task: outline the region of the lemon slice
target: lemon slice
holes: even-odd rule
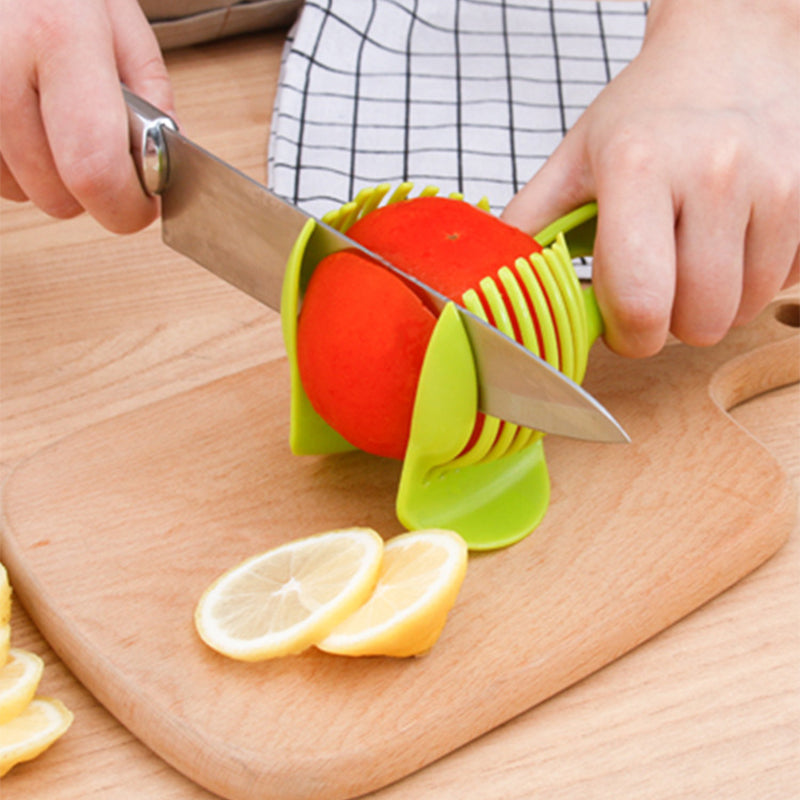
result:
[[[344,655],[383,655],[400,657],[418,655],[430,649],[439,637],[465,577],[468,560],[468,549],[462,537],[451,531],[432,529],[403,534],[391,539],[385,546],[381,573],[373,593],[365,604],[333,629],[331,633],[316,645],[324,651]]]
[[[0,669],[4,666],[8,660],[10,649],[10,632],[11,602],[12,592],[6,569],[2,563],[0,563]]]
[[[340,621],[349,615],[368,598],[377,580],[383,552],[383,539],[370,528],[350,528],[320,534],[292,541],[246,560],[221,576],[202,595],[195,612],[195,625],[200,636],[210,647],[232,658],[251,661],[298,653],[326,635]]]
[[[9,623],[4,625],[0,625],[0,669],[7,663],[10,652],[10,627]]]
[[[0,627],[9,624],[11,615],[11,589],[6,569],[2,563],[0,563]]]
[[[33,699],[23,711],[11,721],[0,726],[0,776],[5,775],[15,764],[33,759],[45,750],[63,734],[72,723],[73,715],[59,700],[39,697]]]
[[[5,666],[0,669],[0,725],[10,721],[20,714],[33,698],[40,681],[44,666],[42,659],[34,653],[15,648],[10,650],[10,657]]]

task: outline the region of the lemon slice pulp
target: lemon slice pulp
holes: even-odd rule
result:
[[[72,723],[73,715],[59,700],[41,697],[33,699],[21,713],[12,720],[0,726],[0,776],[5,775],[15,764],[33,759],[44,751],[66,731]]]
[[[44,665],[42,659],[34,653],[15,648],[10,650],[10,656],[7,662],[0,670],[0,725],[10,721],[19,715],[32,700],[38,687],[42,674]]]
[[[430,649],[439,637],[465,577],[468,560],[468,549],[464,540],[456,532],[430,529],[400,535],[386,542],[380,576],[370,599],[360,608],[334,628],[328,636],[318,642],[317,647],[327,652],[344,655],[384,655],[402,657],[421,654]]]
[[[368,598],[377,580],[383,552],[383,540],[374,530],[367,528],[349,528],[320,534],[292,541],[244,561],[218,578],[202,595],[195,610],[195,626],[202,640],[214,650],[235,659],[252,661],[299,653],[326,635],[340,621],[349,615]]]
[[[9,623],[4,625],[0,625],[0,668],[4,666],[7,662],[10,654],[10,636],[11,632]]]

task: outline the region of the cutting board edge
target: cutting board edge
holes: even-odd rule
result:
[[[709,396],[722,411],[735,422],[730,412],[737,406],[766,393],[800,382],[800,336],[792,332],[794,326],[781,320],[786,308],[799,305],[776,301],[768,307],[761,318],[763,326],[776,332],[776,338],[727,360],[718,366],[711,376],[708,388]],[[746,427],[740,425],[750,436],[763,445]],[[770,369],[765,370],[764,365],[768,360]]]
[[[202,769],[196,769],[196,761],[190,756],[204,746],[218,753],[216,737],[208,737],[198,730],[174,724],[159,708],[144,707],[129,682],[115,682],[108,692],[105,687],[112,668],[105,669],[102,657],[92,661],[81,660],[79,629],[54,634],[48,621],[58,610],[36,580],[13,581],[18,561],[13,544],[3,534],[0,555],[9,568],[16,594],[40,630],[48,632],[48,642],[82,684],[143,743],[173,767],[212,792],[237,800],[280,786],[282,794],[259,796],[278,797],[282,800],[300,800],[308,796],[304,787],[301,791],[291,774],[269,773],[255,766],[257,751],[245,752],[235,761],[222,757],[210,771],[206,758]],[[455,737],[433,750],[428,742],[424,754],[407,761],[392,759],[397,742],[390,736],[384,739],[382,749],[372,751],[371,758],[394,766],[371,779],[364,769],[363,752],[339,753],[319,763],[319,754],[307,754],[308,777],[325,787],[325,800],[347,800],[381,788],[443,757],[481,735],[534,708],[554,695],[589,677],[617,659],[638,648],[716,598],[771,559],[800,527],[797,510],[798,489],[776,461],[775,466],[782,479],[779,517],[766,540],[762,536],[759,540],[763,546],[755,559],[742,558],[743,566],[702,598],[689,597],[671,618],[658,620],[635,641],[630,641],[609,655],[585,663],[568,673],[563,681],[537,694],[518,693],[513,703],[494,707],[491,712],[477,717]],[[519,684],[536,673],[532,664],[514,673],[513,680]],[[355,769],[359,775],[358,783],[340,782],[342,776],[351,775]],[[749,539],[747,530],[740,534],[741,541]],[[3,506],[3,532],[7,520]],[[297,768],[297,753],[292,767]],[[443,723],[448,712],[443,710]]]
[[[769,545],[751,566],[720,586],[699,603],[692,601],[686,603],[686,608],[665,624],[655,626],[654,630],[642,636],[640,640],[632,643],[613,656],[597,664],[585,666],[571,675],[560,688],[511,713],[494,711],[495,722],[488,724],[480,732],[485,732],[547,699],[551,695],[594,673],[618,657],[641,645],[729,588],[771,558],[797,529],[797,487],[790,480],[774,455],[745,428],[732,419],[725,404],[716,401],[729,420],[747,433],[750,438],[757,442],[782,478],[781,504],[783,508],[780,523],[774,525],[767,540]],[[41,630],[49,629],[48,618],[53,612],[53,602],[47,603],[47,593],[38,581],[32,578],[27,581],[19,579],[27,572],[21,568],[24,558],[21,553],[15,553],[15,542],[11,543],[6,534],[9,522],[6,511],[6,497],[15,480],[23,473],[26,460],[13,470],[2,487],[2,532],[0,536],[0,557],[7,565],[18,596]],[[191,771],[192,759],[173,758],[172,750],[177,736],[186,736],[187,732],[174,724],[170,730],[172,747],[163,748],[147,734],[146,720],[137,721],[125,713],[125,708],[131,709],[134,704],[128,690],[120,701],[110,700],[100,686],[100,691],[91,690],[109,710],[118,706],[122,708],[122,714],[112,711],[118,718],[129,720],[124,723],[144,742],[171,764],[198,782],[198,773]],[[93,687],[94,683],[89,665],[82,665],[74,654],[78,649],[75,639],[69,646],[57,636],[47,636],[57,653],[66,655],[65,662],[87,688]],[[360,791],[370,791],[408,774],[408,769],[399,766],[397,771],[381,782],[362,787]],[[32,456],[31,461],[44,451],[57,447],[67,439],[80,435],[84,431],[78,431],[50,445]],[[737,398],[737,403],[744,402],[748,397],[794,381],[788,380]],[[415,767],[417,769],[453,750],[452,743],[437,754]],[[237,777],[252,789],[252,776],[245,771]],[[454,744],[456,748],[475,738],[475,734],[468,734]],[[783,352],[776,344],[767,345],[771,354]],[[185,740],[193,744],[205,738],[191,735]],[[225,786],[214,785],[211,789],[225,794]],[[231,376],[226,376],[210,383],[219,383],[230,380]],[[247,372],[255,372],[265,365],[248,368]],[[351,794],[330,795],[336,798],[352,797]],[[289,798],[295,795],[285,793],[282,797]],[[189,394],[197,389],[191,389],[182,394]],[[96,423],[102,426],[110,421]],[[234,797],[245,796],[237,794],[228,795]],[[752,352],[757,353],[765,348],[760,348]],[[139,409],[130,413],[139,413],[143,409]],[[237,763],[239,769],[245,765]]]

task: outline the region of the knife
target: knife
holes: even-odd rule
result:
[[[279,312],[284,269],[296,239],[311,216],[180,134],[172,118],[122,86],[128,110],[131,153],[146,193],[160,196],[162,238],[166,244],[273,309]],[[584,389],[542,359],[460,305],[456,305],[472,348],[478,382],[478,405],[483,412],[526,427],[568,437],[607,442],[628,442],[630,438],[610,413]],[[451,300],[317,219],[308,248],[313,255],[305,266],[304,282],[322,256],[348,247],[363,252],[410,284],[439,312]]]

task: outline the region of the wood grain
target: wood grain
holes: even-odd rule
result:
[[[34,456],[12,474],[4,489],[4,559],[15,576],[17,592],[58,653],[99,700],[157,753],[208,789],[230,798],[348,798],[379,788],[418,769],[585,677],[670,625],[750,572],[783,544],[796,523],[796,497],[782,470],[762,447],[727,418],[718,403],[797,380],[800,340],[794,328],[779,322],[781,304],[706,352],[675,345],[644,364],[626,361],[598,348],[585,385],[620,417],[634,444],[617,448],[550,438],[546,450],[553,483],[553,501],[544,522],[532,536],[513,548],[472,558],[462,595],[439,645],[423,660],[341,659],[316,652],[257,666],[232,663],[203,647],[190,621],[196,600],[217,574],[246,557],[297,536],[353,524],[371,525],[388,536],[400,530],[392,512],[399,465],[362,454],[296,459],[288,451],[288,366],[281,358],[85,429]]]
[[[772,559],[733,588],[606,668],[420,771],[370,797],[476,800],[507,800],[639,797],[661,800],[690,797],[789,800],[800,783],[800,601],[800,549],[796,535]],[[276,321],[251,301],[162,249],[156,229],[122,239],[103,233],[88,218],[53,222],[30,207],[2,203],[1,325],[2,478],[42,448],[71,433],[277,357],[270,331]],[[42,653],[46,663],[42,692],[62,697],[77,714],[69,735],[36,761],[18,767],[2,780],[3,799],[128,800],[132,797],[205,800],[214,796],[176,772],[118,723],[74,677],[34,625],[17,597],[13,619],[13,643]],[[237,39],[168,55],[182,121],[195,138],[259,178],[263,176],[269,114],[283,34]],[[796,385],[758,397],[733,411],[734,417],[769,447],[796,483],[800,478],[800,389]]]

